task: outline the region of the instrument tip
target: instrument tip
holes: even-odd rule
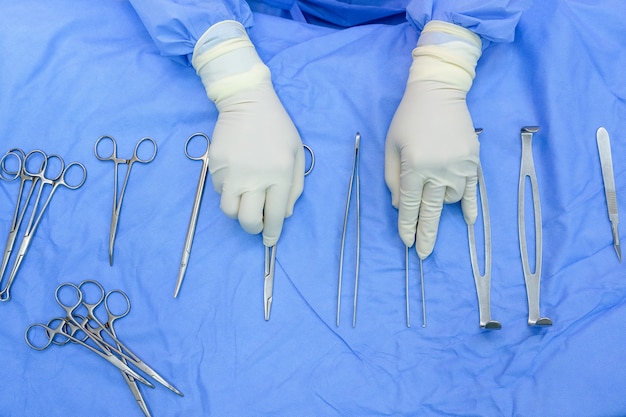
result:
[[[264,311],[265,315],[265,320],[268,321],[269,321],[270,317],[272,301],[272,297],[269,297],[265,299],[264,307],[265,307]]]

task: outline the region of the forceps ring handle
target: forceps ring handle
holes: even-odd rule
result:
[[[103,135],[97,139],[94,145],[94,153],[97,159],[102,161],[113,160],[117,159],[117,144],[115,139],[111,136],[107,135]],[[109,140],[112,144],[112,150],[110,155],[106,156],[101,155],[98,149],[100,143],[104,140]]]
[[[10,182],[16,179],[20,176],[20,172],[22,167],[22,159],[18,153],[18,152],[12,150],[7,152],[0,160],[0,179],[5,181]],[[18,162],[18,166],[15,172],[8,170],[6,166],[6,162],[9,156],[16,158]]]
[[[154,160],[156,156],[157,152],[157,145],[155,140],[149,137],[144,137],[139,140],[135,146],[134,152],[133,159],[134,160],[141,163],[148,163]],[[147,142],[145,141],[151,142],[153,146],[153,151],[151,156],[147,159],[143,159],[139,157],[139,149],[142,143]]]

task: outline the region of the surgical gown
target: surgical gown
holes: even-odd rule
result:
[[[224,9],[243,21],[272,74],[274,86],[305,142],[316,153],[316,164],[279,241],[271,320],[266,323],[263,313],[263,247],[260,235],[249,235],[219,210],[219,197],[207,183],[185,282],[177,299],[172,298],[201,164],[185,158],[184,140],[195,132],[212,133],[217,114],[193,68],[186,65],[194,41],[211,23],[152,2],[153,15],[126,1],[26,0],[3,3],[0,23],[0,154],[16,146],[27,152],[37,148],[87,166],[87,180],[79,190],[58,189],[40,223],[13,287],[10,301],[0,304],[0,356],[3,360],[0,390],[0,416],[97,416],[142,415],[118,369],[74,342],[36,352],[23,342],[26,327],[64,315],[53,295],[60,283],[96,279],[106,288],[126,291],[132,306],[128,316],[115,323],[118,336],[141,358],[186,395],[181,398],[161,386],[140,388],[153,416],[625,416],[626,279],[613,247],[595,135],[601,125],[610,133],[619,213],[626,208],[626,85],[623,74],[626,63],[626,6],[622,0],[529,2],[522,15],[515,7],[497,15],[487,8],[496,2],[479,2],[475,13],[435,14],[441,3],[415,2],[408,6],[410,19],[392,24],[366,23],[340,29],[338,24],[311,24],[249,11],[242,2]],[[481,330],[467,239],[467,229],[458,204],[445,205],[435,251],[424,263],[427,327],[422,328],[418,260],[412,252],[409,261],[412,328],[405,325],[404,247],[397,234],[397,216],[383,178],[385,134],[403,92],[422,17],[455,19],[490,42],[479,61],[476,78],[467,99],[475,126],[481,128],[481,160],[488,192],[493,250],[491,313],[503,325],[500,331]],[[518,239],[517,198],[521,153],[520,127],[540,126],[532,142],[542,211],[543,245],[540,310],[554,322],[551,327],[528,327],[526,293]],[[107,254],[113,192],[113,165],[95,158],[93,144],[105,133],[118,139],[118,155],[129,158],[138,139],[148,135],[159,144],[154,162],[133,167],[123,203],[112,267]],[[341,325],[335,325],[341,233],[356,132],[361,133],[361,265],[356,328],[351,327],[356,232],[352,223],[347,231]],[[10,228],[19,183],[0,181],[0,238],[3,242]]]

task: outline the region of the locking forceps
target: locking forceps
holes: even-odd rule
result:
[[[533,126],[521,128],[522,154],[518,193],[518,224],[520,248],[528,302],[528,325],[552,325],[550,318],[540,316],[540,283],[542,263],[542,221],[537,178],[532,153],[532,142],[533,134],[539,131],[539,127]],[[530,180],[533,204],[535,233],[535,271],[531,273],[531,268],[529,260],[526,235],[525,206],[525,199],[526,177]]]
[[[94,146],[94,153],[97,159],[104,161],[112,161],[114,164],[114,189],[112,213],[109,238],[109,260],[111,267],[113,264],[113,256],[115,239],[119,222],[119,218],[123,200],[133,164],[137,162],[144,164],[150,163],[156,157],[157,151],[157,144],[152,138],[144,137],[137,142],[134,151],[133,156],[129,159],[118,158],[117,153],[117,142],[112,136],[104,135],[97,139]],[[151,156],[144,159],[139,156],[139,148],[143,142],[150,142],[153,148]],[[127,165],[127,168],[120,194],[118,195],[118,168],[120,164]],[[100,144],[106,140],[112,142],[112,150],[110,154],[106,155],[102,155],[99,150]]]
[[[337,301],[336,326],[340,326],[341,296],[342,291],[343,269],[344,253],[347,227],[348,217],[352,194],[353,184],[355,188],[356,222],[356,255],[355,278],[353,305],[353,315],[352,326],[356,327],[359,276],[360,258],[360,176],[359,172],[360,158],[360,144],[361,136],[357,131],[355,141],[354,154],[352,170],[348,189],[341,243],[339,267]]]
[[[27,253],[36,230],[52,198],[60,185],[72,190],[80,188],[85,182],[87,175],[86,169],[80,162],[72,162],[66,166],[64,161],[59,155],[46,155],[43,151],[35,150],[25,156],[20,171],[20,175],[22,179],[11,229],[5,250],[1,272],[4,273],[15,244],[15,239],[34,191],[37,188],[34,204],[12,268],[6,284],[0,292],[0,301],[8,301],[10,297],[10,289],[16,277],[22,262]],[[76,167],[82,171],[80,181],[76,184],[71,184],[67,176],[69,170]],[[52,158],[58,160],[60,167],[60,172],[55,176],[48,176],[49,162]],[[30,172],[27,161],[38,155],[42,156],[41,163],[35,172]],[[24,183],[28,181],[32,182],[24,204],[20,210],[21,197]],[[40,205],[45,185],[50,185],[50,190],[42,205]]]

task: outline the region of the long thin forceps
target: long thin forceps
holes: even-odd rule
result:
[[[405,292],[406,314],[406,323],[407,327],[411,328],[410,313],[410,308],[409,285],[409,247],[405,245]],[[425,289],[423,267],[423,260],[420,256],[419,261],[420,277],[421,295],[422,317],[422,327],[426,327],[426,312],[425,293]]]
[[[186,271],[188,264],[196,228],[207,176],[209,168],[209,154],[210,140],[207,135],[200,133],[195,133],[188,138],[185,144],[185,154],[189,159],[202,162],[202,166],[199,178],[194,201],[184,246],[174,294],[174,298],[176,298],[180,290]],[[199,156],[194,156],[189,153],[189,146],[191,141],[197,137],[203,137],[206,141],[206,150]]]
[[[542,221],[538,185],[532,151],[532,143],[533,133],[539,132],[539,127],[531,126],[521,128],[522,154],[518,193],[518,224],[520,248],[528,301],[528,325],[552,325],[550,318],[540,316],[540,283],[542,263]],[[525,214],[525,195],[526,177],[530,180],[533,204],[535,229],[535,271],[531,272],[527,246]]]
[[[264,317],[267,322],[270,317],[271,309],[273,298],[273,291],[275,271],[276,253],[276,245],[271,246],[271,247],[264,245],[265,252],[264,265]],[[308,176],[312,171],[315,165],[315,155],[311,147],[305,144],[302,146],[310,155],[310,164],[308,169],[304,172],[304,176]]]
[[[26,162],[23,166],[23,170],[27,175],[38,179],[39,186],[31,214],[24,235],[20,244],[14,264],[5,287],[0,292],[0,301],[8,301],[10,298],[10,288],[16,276],[22,262],[29,248],[35,232],[51,200],[59,186],[63,186],[69,189],[74,190],[80,188],[85,182],[87,175],[86,167],[77,161],[66,165],[61,157],[57,155],[50,155],[45,157],[47,163],[42,163],[42,169],[37,172],[30,172]],[[51,178],[46,177],[51,159],[57,159],[60,164],[60,172]],[[76,166],[81,172],[80,182],[72,185],[67,178],[67,173]],[[47,184],[51,187],[46,199],[40,209],[40,203],[44,188]],[[34,179],[31,191],[35,187]],[[20,217],[20,224],[23,213]],[[25,160],[29,160],[27,155]],[[26,209],[27,205],[25,205],[24,210]]]
[[[353,304],[353,315],[352,326],[356,327],[357,307],[358,293],[360,258],[360,175],[359,173],[360,157],[359,153],[360,149],[360,133],[356,132],[353,165],[348,189],[346,207],[345,211],[341,243],[339,267],[337,303],[336,322],[336,326],[340,326],[341,295],[342,291],[343,269],[344,254],[348,217],[351,200],[353,184],[355,187],[356,223],[356,258],[355,281]]]
[[[607,131],[604,127],[600,127],[597,131],[596,135],[597,143],[601,165],[604,186],[609,218],[611,226],[614,246],[619,262],[621,263],[621,254],[620,241],[618,227],[618,212],[616,190],[613,169],[612,159],[609,135]]]
[[[112,161],[114,164],[114,192],[112,210],[112,216],[110,228],[109,243],[109,257],[110,265],[113,266],[113,260],[114,244],[117,231],[122,204],[126,188],[130,175],[133,164],[137,162],[146,164],[154,160],[157,152],[157,144],[152,138],[146,137],[139,140],[136,144],[132,158],[128,159],[117,158],[117,144],[115,139],[107,135],[103,135],[95,142],[94,151],[96,158],[102,161]],[[152,145],[152,151],[151,156],[146,159],[139,157],[139,148],[143,142],[150,142]],[[118,168],[120,164],[127,165],[127,168],[120,194],[118,195]],[[110,141],[112,145],[112,150],[110,154],[106,155],[102,155],[99,150],[100,144],[105,140]]]

